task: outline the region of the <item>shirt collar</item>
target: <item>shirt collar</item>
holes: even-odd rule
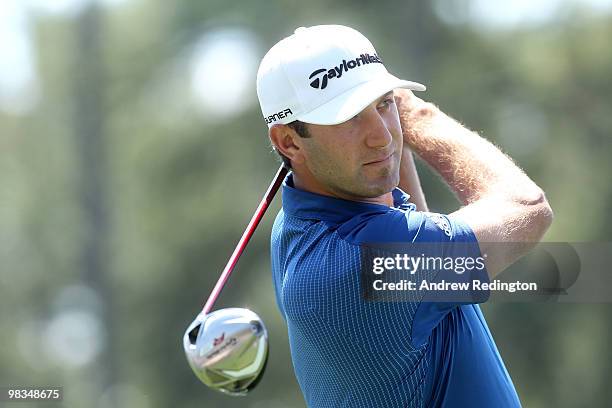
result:
[[[299,189],[294,186],[292,173],[289,173],[284,182],[282,188],[282,193],[283,209],[285,213],[300,218],[321,220],[335,222],[342,222],[360,213],[385,212],[389,211],[389,207],[385,205],[346,200],[313,193]],[[394,208],[405,209],[414,209],[414,205],[409,202],[410,196],[399,188],[395,188],[392,192],[394,203]]]

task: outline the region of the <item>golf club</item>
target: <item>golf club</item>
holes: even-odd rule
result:
[[[213,306],[220,294],[241,255],[288,172],[285,166],[281,165],[226,265],[201,312],[188,327],[183,337],[183,346],[189,364],[197,377],[209,387],[227,394],[239,396],[247,394],[261,379],[267,362],[268,354],[268,334],[262,320],[252,311],[242,308],[228,308],[211,312]]]

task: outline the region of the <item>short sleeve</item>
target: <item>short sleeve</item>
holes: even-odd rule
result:
[[[362,247],[362,281],[366,300],[385,300],[414,302],[418,304],[414,317],[411,336],[414,345],[419,346],[425,341],[435,326],[454,308],[460,305],[482,303],[488,299],[490,291],[475,288],[485,287],[489,280],[477,240],[471,228],[461,220],[441,214],[415,211],[411,209],[403,210],[393,209],[385,213],[374,213],[358,215],[342,225],[338,231],[343,238]],[[434,259],[433,267],[428,266],[413,274],[396,270],[385,272],[386,276],[395,276],[391,280],[395,282],[401,281],[404,277],[414,282],[415,289],[401,294],[393,293],[373,293],[372,282],[378,278],[372,274],[372,263],[375,257],[380,259],[382,253],[385,258],[405,255],[412,258]],[[468,259],[481,262],[481,268],[465,268]],[[452,268],[435,264],[436,260],[454,263]],[[449,289],[439,289],[439,285],[449,285]],[[423,280],[427,283],[426,287],[421,286]]]
[[[423,291],[423,296],[414,317],[412,331],[412,341],[415,346],[423,344],[427,339],[432,331],[446,315],[454,308],[461,305],[486,302],[490,294],[488,290],[475,290],[490,282],[475,234],[467,224],[459,219],[436,213],[413,213],[412,216],[421,218],[420,222],[415,220],[418,224],[419,230],[413,242],[418,243],[440,243],[439,255],[446,259],[463,259],[482,260],[483,268],[466,269],[461,273],[451,270],[442,269],[428,279],[430,284],[451,284],[463,285],[467,290],[448,290]]]

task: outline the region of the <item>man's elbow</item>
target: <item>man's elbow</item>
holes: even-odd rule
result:
[[[544,193],[540,188],[539,191],[531,196],[524,202],[522,204],[527,206],[529,210],[528,211],[530,215],[530,225],[534,235],[534,241],[539,241],[551,225],[554,217],[554,213]]]

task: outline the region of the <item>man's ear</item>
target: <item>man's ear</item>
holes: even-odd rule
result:
[[[289,159],[294,163],[299,164],[304,162],[302,141],[300,137],[293,129],[286,125],[282,124],[274,124],[269,130],[269,137],[272,144],[277,151]]]

